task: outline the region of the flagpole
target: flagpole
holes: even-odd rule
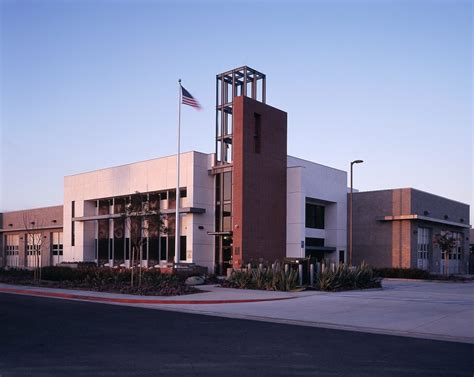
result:
[[[178,82],[179,95],[178,116],[177,144],[176,170],[177,174],[176,191],[176,198],[175,229],[175,263],[178,264],[180,260],[180,219],[179,214],[180,192],[180,137],[181,110],[182,96],[181,79],[179,79]]]

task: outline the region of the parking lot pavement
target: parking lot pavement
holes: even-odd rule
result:
[[[248,376],[296,377],[308,376],[331,377],[456,377],[471,376],[474,369],[473,344],[468,344],[311,327],[306,327],[199,315],[71,300],[34,297],[0,293],[0,320],[4,325],[0,337],[0,375],[6,377],[45,377],[122,376],[133,377],[178,376],[182,377],[211,376],[241,377]]]

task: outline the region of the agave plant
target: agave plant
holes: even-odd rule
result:
[[[341,264],[334,272],[328,269],[322,271],[318,276],[316,283],[317,289],[324,291],[335,291],[355,289],[360,289],[377,287],[381,286],[380,280],[369,266],[363,263],[361,265],[354,268],[350,268],[346,265]]]
[[[228,280],[231,285],[238,288],[249,289],[273,290],[278,291],[289,291],[295,289],[297,281],[298,275],[297,271],[292,269],[285,270],[285,268],[279,262],[275,262],[271,267],[266,267],[260,266],[254,269],[242,270],[234,270]]]
[[[233,285],[234,285],[238,288],[244,289],[248,289],[251,288],[252,282],[252,273],[248,271],[240,270],[234,270],[231,275],[229,279]]]
[[[268,285],[272,278],[272,272],[270,269],[266,269],[259,267],[257,269],[253,269],[251,270],[252,282],[255,286],[256,289],[260,289],[262,290],[267,289]]]

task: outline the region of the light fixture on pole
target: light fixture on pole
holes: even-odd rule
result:
[[[349,210],[349,262],[349,266],[352,266],[353,244],[353,165],[355,164],[359,164],[365,162],[362,160],[355,160],[350,163],[350,187]]]

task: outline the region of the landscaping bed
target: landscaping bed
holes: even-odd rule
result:
[[[466,281],[470,281],[474,280],[474,276],[470,277],[461,276],[457,275],[449,275],[433,274],[425,270],[414,268],[378,268],[374,269],[374,273],[378,276],[382,278],[391,278],[408,279],[427,280],[450,281],[461,282]]]
[[[133,287],[131,285],[131,270],[123,268],[118,269],[92,266],[79,266],[78,268],[60,267],[45,267],[41,269],[41,281],[33,280],[33,271],[17,269],[0,269],[0,283],[46,287],[53,288],[87,290],[104,292],[143,295],[164,296],[169,296],[182,295],[203,292],[196,288],[185,284],[185,280],[189,277],[189,274],[183,273],[163,273],[154,269],[144,269],[142,272],[141,283],[138,287],[138,273],[135,271],[135,283]]]
[[[305,289],[312,289],[322,291],[342,291],[360,289],[381,288],[381,284],[382,278],[374,273],[372,268],[364,264],[350,268],[342,264],[333,270],[327,267],[322,269],[322,271],[314,276],[314,284],[301,287],[297,287],[298,273],[296,269],[288,268],[276,263],[269,267],[260,267],[249,269],[234,270],[231,275],[221,283],[222,287],[232,288],[283,291],[291,291]]]

